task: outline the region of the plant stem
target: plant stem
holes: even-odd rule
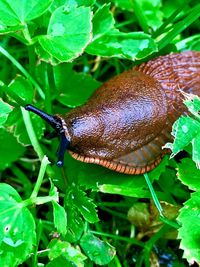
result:
[[[90,230],[90,233],[92,233],[96,235],[104,236],[110,238],[119,240],[127,242],[132,244],[137,245],[141,247],[144,247],[145,245],[144,243],[133,238],[128,238],[116,235],[110,234],[107,233],[94,231]]]
[[[38,155],[40,160],[41,162],[44,156],[44,154],[41,148],[34,131],[33,126],[31,121],[29,112],[28,112],[22,107],[21,106],[21,110],[25,125],[28,135],[32,145],[34,148],[34,149]]]
[[[38,177],[33,191],[31,195],[31,198],[33,198],[37,197],[38,193],[42,183],[46,169],[47,165],[50,163],[47,157],[45,155],[42,160],[40,169]]]
[[[150,181],[147,173],[145,173],[144,176],[148,186],[153,199],[154,203],[157,208],[160,215],[160,216],[164,217],[163,212],[162,206],[161,206],[156,194]]]
[[[45,97],[44,93],[41,88],[38,84],[27,71],[15,58],[11,55],[1,46],[0,47],[0,53],[1,53],[6,57],[14,64],[16,68],[18,68],[27,79],[29,79],[29,80],[37,90],[42,99],[46,98]]]

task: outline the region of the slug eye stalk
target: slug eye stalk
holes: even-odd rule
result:
[[[61,120],[57,116],[53,116],[48,114],[32,105],[29,104],[25,106],[26,111],[30,111],[36,114],[46,121],[47,123],[51,125],[51,127],[55,130],[56,134],[60,136],[60,143],[57,154],[57,165],[58,167],[62,167],[64,162],[64,154],[70,143],[68,139],[66,138],[64,129],[63,128]],[[55,137],[55,134],[54,135]]]

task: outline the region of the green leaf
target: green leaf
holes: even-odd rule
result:
[[[185,99],[184,103],[187,107],[190,112],[198,119],[200,119],[200,97],[197,96],[192,94],[188,94],[184,93],[185,98],[186,96],[186,101]]]
[[[43,49],[49,54],[59,61],[63,62],[70,61],[75,58],[82,54],[85,48],[90,41],[91,37],[91,19],[92,15],[91,11],[89,7],[81,7],[69,9],[68,7],[62,6],[53,12],[50,21],[48,28],[47,35],[42,36],[38,37],[39,42]],[[46,57],[43,57],[43,60],[46,60]]]
[[[144,22],[148,27],[150,27],[154,30],[156,30],[162,23],[163,14],[160,9],[162,4],[161,0],[137,0],[133,2],[134,11],[141,26],[143,26]],[[140,21],[142,17],[143,21],[143,22]],[[143,27],[142,27],[143,29],[145,28]],[[143,13],[143,17],[142,15]],[[145,23],[144,21],[145,19]]]
[[[26,145],[30,145],[31,143],[31,142],[25,129],[25,125],[23,120],[20,108],[15,108],[10,114],[8,118],[7,123],[9,126],[13,126],[14,135],[21,144]],[[31,113],[30,115],[34,130],[39,140],[44,134],[45,126],[44,122],[38,115]]]
[[[105,265],[109,263],[114,257],[116,252],[114,247],[113,247],[109,244],[108,243],[101,240],[92,234],[90,233],[83,235],[83,237],[81,239],[80,245],[88,257],[98,265]]]
[[[36,244],[36,240],[35,223],[31,213],[24,205],[20,197],[15,189],[8,185],[2,183],[0,186],[0,256],[0,266],[17,266],[29,257],[33,249]]]
[[[167,143],[165,146],[165,148],[170,148],[172,151],[172,157],[185,148],[200,131],[200,123],[192,118],[190,117],[184,117],[182,116],[175,122],[172,128],[172,134],[175,138],[173,144],[171,143]]]
[[[200,262],[200,250],[199,243],[200,235],[199,231],[200,227],[200,219],[199,221],[200,213],[200,192],[196,192],[192,194],[191,193],[191,198],[187,201],[185,202],[184,206],[180,211],[180,213],[177,219],[181,223],[181,227],[178,231],[178,238],[181,239],[180,246],[180,248],[184,250],[183,257],[186,258],[189,263],[189,264],[193,264],[195,262]]]
[[[77,242],[80,238],[83,232],[84,228],[84,223],[78,210],[73,207],[66,207],[67,217],[68,221],[67,226],[67,232],[66,237],[65,235],[67,241],[72,242]]]
[[[200,191],[200,170],[197,169],[194,163],[191,159],[187,158],[183,159],[182,159],[181,163],[178,164],[178,171],[177,175],[183,184],[187,185],[191,190]]]
[[[97,38],[101,37],[112,29],[114,28],[115,21],[112,14],[110,10],[110,4],[105,4],[97,10],[94,16],[92,21],[93,23],[93,34],[94,36],[93,40],[97,39]]]
[[[101,83],[95,80],[90,76],[86,74],[82,73],[78,73],[72,70],[72,66],[68,64],[61,64],[55,67],[54,68],[54,76],[56,87],[58,88],[59,94],[57,100],[64,105],[71,107],[74,107],[79,106],[85,103],[86,101],[97,88],[100,87]],[[67,82],[66,84],[66,77],[68,77]]]
[[[16,1],[8,0],[1,0],[0,3],[0,16],[1,20],[0,22],[0,27],[2,26],[1,25],[14,26],[19,24],[23,24],[42,15],[48,8],[52,2],[54,0],[42,0],[44,1],[36,0],[29,1],[23,0],[14,0]]]
[[[109,57],[116,57],[134,60],[136,59],[140,59],[156,51],[157,51],[157,46],[151,36],[142,32],[129,32],[127,33],[121,32],[114,27],[114,19],[111,12],[109,10],[109,5],[104,5],[96,11],[93,20],[93,34],[94,34],[92,42],[86,49],[87,53],[94,55],[104,56]]]
[[[0,170],[2,170],[10,166],[12,162],[13,162],[19,159],[20,156],[22,156],[25,150],[24,147],[22,147],[12,135],[3,128],[0,128],[0,152],[1,150],[0,157]]]
[[[121,58],[134,60],[143,58],[152,53],[157,51],[157,47],[155,42],[149,35],[142,32],[124,33],[117,30],[113,30],[94,41],[85,49],[89,54],[110,57],[117,57]]]
[[[74,264],[74,263],[68,261],[65,257],[61,256],[60,256],[56,258],[50,262],[46,265],[44,266],[47,267],[53,267],[58,266],[58,267],[62,266],[67,267],[75,267]]]
[[[12,107],[6,103],[0,98],[0,112],[1,110],[0,117],[0,125],[3,125],[6,121],[8,117],[8,114],[12,111]]]
[[[9,84],[8,89],[8,95],[17,103],[22,105],[23,106],[28,103],[31,103],[33,99],[34,95],[34,90],[29,80],[24,78],[24,77],[19,75]]]
[[[65,200],[65,204],[68,206],[75,206],[83,216],[88,222],[93,223],[97,222],[99,220],[98,217],[96,210],[96,205],[91,201],[93,200],[89,198],[85,195],[87,194],[81,190],[81,189],[74,186],[71,186],[66,193]]]
[[[124,10],[133,11],[133,5],[131,0],[112,0],[113,4],[114,2],[116,6]]]
[[[195,162],[198,169],[200,169],[200,133],[198,133],[192,141],[192,158],[194,162]]]
[[[79,251],[81,250],[77,249],[70,245],[70,243],[63,241],[55,239],[49,243],[48,248],[50,251],[48,252],[48,256],[50,260],[52,260],[60,256],[62,256],[66,258],[69,261],[73,263],[77,266],[79,267],[83,267],[84,265],[84,260],[87,258]]]
[[[87,7],[92,6],[95,2],[95,0],[58,0],[60,1],[56,0],[58,1],[53,1],[52,5],[50,7],[50,11],[52,12],[59,7],[63,5],[64,5],[70,8],[75,7],[81,6],[85,6]]]
[[[64,235],[66,234],[67,230],[67,218],[66,214],[65,209],[56,202],[54,201],[52,201],[53,209],[54,224],[59,233],[63,234]]]

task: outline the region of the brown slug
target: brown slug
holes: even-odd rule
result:
[[[58,115],[52,116],[30,105],[25,108],[37,114],[48,122],[56,131],[60,135],[61,141],[58,153],[58,166],[63,166],[64,153],[66,148],[75,159],[88,163],[95,163],[118,172],[129,174],[142,174],[151,170],[157,166],[168,150],[161,148],[164,144],[172,139],[171,133],[172,125],[179,116],[187,111],[183,103],[183,96],[181,91],[195,94],[200,96],[200,52],[190,51],[171,54],[165,56],[161,56],[155,59],[142,64],[130,70],[126,71],[106,82],[93,94],[86,104],[73,110],[65,115]]]

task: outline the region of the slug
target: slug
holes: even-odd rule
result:
[[[142,174],[150,171],[158,165],[165,154],[170,151],[161,147],[167,142],[172,140],[171,132],[173,123],[181,114],[188,113],[183,103],[183,95],[181,91],[195,94],[200,96],[200,52],[190,51],[185,52],[170,54],[156,58],[133,68],[120,74],[103,84],[91,97],[83,106],[75,108],[70,112],[64,115],[58,115],[52,116],[42,111],[31,105],[28,105],[24,108],[37,114],[49,123],[60,137],[60,146],[58,152],[58,157],[57,166],[63,166],[64,154],[66,150],[76,159],[88,163],[93,163],[98,164],[115,171],[127,174]]]

